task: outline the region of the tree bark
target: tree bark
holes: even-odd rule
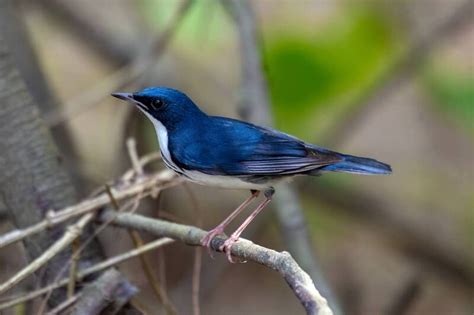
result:
[[[0,204],[4,204],[8,214],[14,225],[20,228],[29,226],[43,219],[48,210],[62,208],[77,201],[76,195],[69,176],[55,147],[51,136],[40,117],[39,111],[17,69],[5,40],[0,35],[0,200]],[[27,239],[24,243],[29,260],[36,258],[57,239],[61,236],[64,231],[63,227],[59,226]],[[51,282],[58,276],[57,272],[67,263],[71,251],[66,251],[54,258],[43,271],[39,272],[41,283]],[[102,257],[100,248],[97,242],[91,242],[81,256],[79,266],[97,263]],[[53,295],[50,301],[54,305],[62,300],[63,294],[59,293]]]

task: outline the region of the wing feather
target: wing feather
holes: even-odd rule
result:
[[[337,153],[305,143],[298,139],[283,133],[268,128],[264,128],[240,121],[221,117],[213,117],[213,124],[201,133],[186,137],[192,140],[187,145],[173,148],[175,162],[185,169],[198,170],[207,174],[241,176],[255,175],[260,176],[267,176],[290,175],[307,172],[325,166],[339,162],[341,158]]]

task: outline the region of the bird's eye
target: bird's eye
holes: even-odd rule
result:
[[[159,99],[154,99],[156,100],[153,100],[150,104],[151,109],[153,110],[157,110],[163,105],[163,101]]]

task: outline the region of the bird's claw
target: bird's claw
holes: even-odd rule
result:
[[[200,240],[200,244],[204,247],[206,247],[209,255],[213,260],[214,258],[212,251],[212,247],[211,245],[213,238],[221,234],[224,234],[224,230],[223,228],[218,226],[218,227],[215,228],[211,230]]]
[[[232,257],[231,250],[233,245],[237,242],[239,238],[237,236],[231,235],[218,249],[225,253],[227,258],[230,263],[235,263],[239,262],[244,263],[247,261],[235,261]]]

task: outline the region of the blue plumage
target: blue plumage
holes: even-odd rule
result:
[[[165,128],[167,135],[166,143],[160,142],[160,146],[167,146],[170,161],[181,174],[186,175],[186,171],[194,171],[209,175],[230,176],[237,177],[244,181],[261,183],[267,180],[274,182],[277,178],[300,174],[313,175],[330,171],[363,174],[387,174],[391,172],[390,166],[372,159],[352,156],[339,153],[304,142],[296,138],[275,130],[258,126],[245,122],[224,117],[210,116],[201,111],[190,98],[183,93],[174,89],[162,87],[154,87],[123,97],[123,94],[114,94],[119,97],[134,101],[145,114],[152,120],[156,120]]]
[[[223,233],[226,226],[263,190],[266,198],[225,242],[220,249],[227,253],[227,257],[231,262],[231,248],[245,228],[252,220],[270,201],[274,192],[274,184],[283,179],[296,175],[318,175],[323,172],[340,172],[371,175],[376,174],[391,174],[390,166],[370,158],[358,157],[339,153],[307,143],[284,133],[230,118],[210,116],[201,111],[192,100],[183,93],[174,89],[163,87],[153,87],[134,93],[113,93],[115,97],[133,102],[150,120],[154,124],[164,161],[169,168],[193,181],[203,185],[250,189],[252,193],[233,213],[201,240],[202,245],[210,248],[212,239],[217,235]]]

